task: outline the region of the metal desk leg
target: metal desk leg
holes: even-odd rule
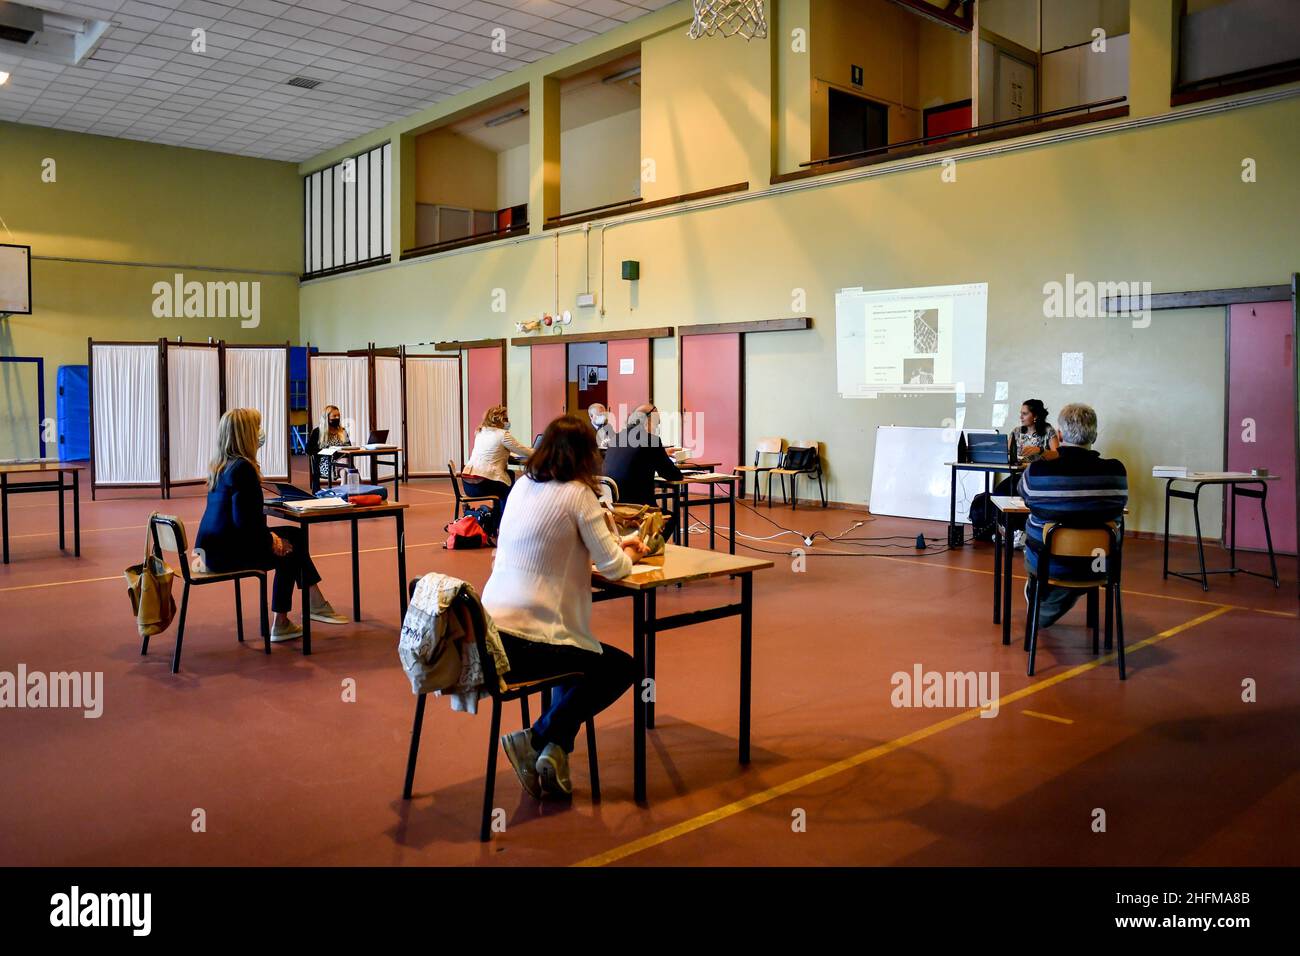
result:
[[[715,512],[716,492],[717,486],[716,482],[710,482],[709,487],[709,546],[712,551],[715,546]]]
[[[1266,506],[1267,482],[1260,482],[1261,490],[1260,501],[1262,518],[1266,537],[1272,578],[1275,587],[1280,587],[1280,583],[1274,551],[1271,538],[1271,532],[1268,519]]]
[[[646,648],[645,661],[646,677],[651,681],[649,698],[645,703],[646,729],[655,729],[655,705],[657,694],[656,665],[656,592],[652,589],[646,595],[646,610],[644,627]]]
[[[1237,568],[1236,554],[1237,502],[1238,485],[1234,483],[1225,488],[1231,500],[1229,507],[1230,515],[1229,536],[1229,567],[1233,569]]]
[[[1003,539],[1002,535],[997,533],[996,528],[993,540],[994,548],[993,602],[993,624],[1001,624],[1002,561]]]
[[[61,551],[66,551],[65,522],[65,501],[66,497],[63,479],[63,474],[60,470],[57,475],[59,500],[59,547]]]
[[[1162,579],[1167,579],[1169,572],[1169,547],[1171,494],[1173,479],[1166,479],[1163,545],[1163,556]]]
[[[361,622],[359,574],[359,566],[358,521],[354,516],[351,521],[352,581],[352,595],[354,614],[354,621]]]
[[[752,572],[746,572],[741,579],[741,632],[739,742],[739,762],[743,765],[750,763],[751,709],[752,631],[753,605]]]
[[[400,503],[400,476],[398,460],[396,453],[393,458],[394,480],[394,500]]]
[[[948,543],[948,548],[955,548],[962,547],[964,535],[956,520],[957,477],[958,469],[955,465],[950,467],[950,519],[947,531]]]
[[[639,590],[633,592],[633,632],[632,636],[635,680],[632,694],[634,739],[634,801],[641,803],[646,802],[646,711],[642,699],[646,669],[646,650],[644,628],[645,594]]]
[[[399,604],[403,621],[407,608],[406,567],[404,521],[404,514],[399,510],[395,516],[396,522],[397,544],[397,560],[399,584]]]
[[[681,544],[690,547],[690,521],[689,517],[690,497],[689,484],[684,484],[679,487],[678,493],[679,509],[679,531],[682,537]]]
[[[1005,646],[1011,643],[1011,596],[1013,575],[1014,541],[1014,532],[1010,521],[1008,521],[1005,528],[1002,548],[1003,554],[1002,581],[1002,642]]]
[[[7,474],[0,473],[0,535],[3,539],[3,563],[7,565],[10,561],[9,550],[8,493]]]
[[[734,555],[736,547],[736,483],[732,482],[729,497],[729,554]]]
[[[79,510],[79,475],[75,470],[71,473],[73,481],[72,487],[73,491],[73,513],[74,535],[74,556],[80,557],[80,533]]]
[[[1203,590],[1208,592],[1208,578],[1205,560],[1202,531],[1199,516],[1199,498],[1203,485],[1199,483],[1195,487],[1195,493],[1193,499],[1193,507],[1199,565]]]
[[[306,582],[306,572],[304,563],[300,572],[301,611],[302,621],[302,654],[308,657],[311,653],[311,627],[309,587]],[[302,533],[302,544],[305,554],[310,554],[309,535],[310,524],[304,521],[300,526]]]

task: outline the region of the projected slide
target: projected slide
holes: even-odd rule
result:
[[[844,289],[836,295],[838,390],[843,397],[868,398],[882,393],[983,391],[987,310],[987,283],[880,291]]]

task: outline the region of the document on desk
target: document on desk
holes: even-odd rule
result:
[[[295,512],[305,512],[331,510],[350,507],[349,503],[341,498],[334,497],[312,498],[282,502],[284,507]]]

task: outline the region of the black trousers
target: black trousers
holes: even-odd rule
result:
[[[292,546],[292,552],[283,556],[273,557],[271,567],[275,570],[271,603],[271,610],[277,613],[287,613],[291,610],[294,590],[299,581],[300,573],[305,571],[305,583],[308,588],[318,583],[321,578],[304,544],[301,529],[293,526],[273,527],[272,532]]]
[[[507,499],[512,486],[492,479],[482,478],[462,478],[462,484],[467,495],[473,496],[484,495],[498,495],[498,501],[494,504],[493,509],[498,528],[505,509]]]
[[[512,683],[541,679],[567,673],[576,673],[580,675],[552,692],[551,707],[532,724],[533,747],[539,751],[547,744],[555,743],[567,753],[572,752],[578,731],[585,721],[615,703],[636,679],[634,659],[626,652],[602,643],[603,654],[568,645],[558,645],[528,640],[502,632],[501,639],[511,667],[505,678]]]

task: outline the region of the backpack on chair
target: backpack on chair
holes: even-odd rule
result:
[[[988,494],[981,492],[973,496],[969,511],[969,518],[972,530],[972,539],[976,541],[992,542],[996,534],[996,511],[993,507]]]

